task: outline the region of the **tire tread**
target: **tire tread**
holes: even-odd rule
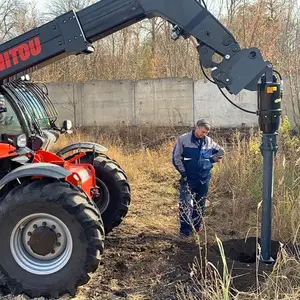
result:
[[[86,195],[67,182],[44,179],[42,180],[29,182],[16,187],[12,190],[0,201],[2,209],[8,209],[12,202],[18,203],[22,203],[23,194],[28,192],[38,194],[44,202],[54,202],[60,204],[62,209],[73,215],[83,228],[87,242],[88,251],[86,257],[85,266],[78,275],[76,282],[69,283],[68,287],[64,287],[60,290],[55,289],[44,292],[30,289],[23,287],[22,282],[19,282],[15,279],[10,277],[0,264],[0,274],[1,282],[5,283],[9,289],[11,293],[16,294],[25,293],[31,297],[36,297],[47,296],[55,298],[66,293],[75,294],[77,286],[81,285],[87,282],[89,278],[88,273],[94,272],[98,267],[100,261],[98,253],[102,254],[104,250],[104,228],[102,219],[99,212]],[[51,195],[48,191],[52,191]]]

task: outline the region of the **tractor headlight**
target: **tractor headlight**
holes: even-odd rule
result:
[[[22,148],[26,147],[27,143],[27,138],[25,134],[22,134],[16,137],[16,142],[15,142],[17,147]]]

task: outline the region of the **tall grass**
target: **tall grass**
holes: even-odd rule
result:
[[[216,241],[220,252],[223,268],[222,273],[212,264],[208,261],[205,262],[204,272],[197,259],[195,259],[192,270],[192,281],[189,285],[181,284],[177,285],[177,298],[180,300],[235,300],[259,300],[263,299],[286,300],[293,300],[300,299],[300,264],[299,260],[291,256],[282,248],[280,249],[279,254],[272,271],[269,275],[265,275],[266,279],[262,284],[258,282],[256,290],[246,292],[242,292],[231,288],[231,283],[233,278],[227,266],[226,255],[221,240],[216,236]]]
[[[231,291],[230,286],[232,278],[227,265],[226,258],[222,242],[216,235],[216,241],[220,251],[221,255],[222,263],[223,266],[222,275],[215,266],[208,261],[202,262],[200,263],[196,257],[192,270],[191,274],[192,280],[192,284],[188,285],[180,284],[177,287],[177,296],[179,300],[184,300],[188,299],[195,300],[229,300],[233,299],[234,295]],[[203,269],[203,264],[206,266]]]
[[[238,236],[244,237],[246,233],[256,233],[257,207],[261,200],[262,176],[262,157],[260,152],[261,136],[254,130],[250,130],[247,135],[238,131],[225,132],[226,141],[223,134],[217,136],[213,130],[210,135],[220,144],[224,145],[226,153],[222,162],[214,167],[212,180],[209,193],[210,200],[216,204],[214,213],[219,215],[222,219],[222,232],[235,231]],[[53,150],[57,150],[67,144],[79,141],[93,141],[104,145],[109,149],[108,154],[120,163],[127,173],[136,193],[142,192],[139,188],[155,186],[155,188],[164,189],[172,196],[176,196],[179,176],[171,164],[172,149],[178,134],[185,132],[187,128],[168,129],[164,128],[160,130],[151,128],[115,128],[95,128],[91,130],[77,131],[73,134],[63,136],[54,147]],[[274,239],[280,239],[299,242],[300,221],[300,175],[299,156],[300,139],[290,134],[291,129],[288,120],[284,120],[280,128],[279,141],[279,148],[276,156],[274,190],[273,229]],[[223,233],[216,227],[212,228],[221,238]]]
[[[279,149],[276,156],[273,209],[273,239],[287,243],[291,243],[293,251],[291,253],[281,248],[272,272],[267,277],[265,282],[261,284],[258,279],[256,289],[251,292],[230,291],[229,286],[232,278],[228,270],[226,262],[226,256],[220,239],[216,237],[223,264],[223,275],[216,268],[212,267],[209,261],[205,262],[206,272],[211,276],[204,278],[203,272],[193,280],[193,285],[186,290],[181,285],[178,295],[181,300],[190,299],[216,299],[239,299],[243,300],[254,299],[300,299],[300,259],[299,246],[300,212],[300,187],[299,183],[300,177],[299,156],[300,138],[291,135],[290,124],[286,118],[281,126],[279,134]],[[212,194],[213,198],[220,203],[219,208],[223,213],[222,226],[223,230],[218,233],[227,232],[238,229],[237,235],[241,237],[249,235],[250,230],[257,238],[260,232],[261,206],[262,171],[262,157],[260,151],[261,136],[251,133],[248,141],[240,139],[240,135],[237,131],[234,137],[234,143],[227,153],[226,158],[214,171]],[[194,266],[199,271],[199,266],[196,261]],[[257,260],[257,268],[259,263]]]
[[[78,131],[72,135],[63,137],[55,146],[55,150],[71,142],[88,140],[100,143],[109,148],[108,155],[117,160],[125,170],[129,178],[132,188],[134,205],[139,206],[144,210],[155,197],[156,205],[143,220],[143,226],[148,227],[152,226],[158,230],[171,230],[174,234],[177,230],[177,225],[174,221],[174,212],[177,216],[178,180],[179,176],[172,166],[171,161],[172,151],[176,136],[187,129],[170,129],[162,132],[142,131],[134,130],[126,132],[117,128],[104,130],[97,128],[90,131]],[[222,245],[221,240],[229,236],[244,238],[249,235],[256,235],[260,232],[262,173],[262,157],[260,152],[261,136],[253,129],[246,135],[238,131],[226,133],[226,140],[223,135],[217,135],[212,131],[211,136],[219,143],[225,146],[226,153],[222,162],[214,167],[212,181],[210,186],[209,195],[212,206],[205,220],[206,226],[211,240],[217,235],[217,240],[222,254]],[[281,126],[279,134],[279,148],[276,156],[274,188],[272,238],[280,241],[296,243],[300,243],[300,163],[299,156],[300,141],[299,137],[292,136],[288,120],[284,120]],[[257,291],[253,293],[237,293],[234,297],[230,292],[229,287],[231,276],[226,267],[220,275],[209,262],[205,262],[212,280],[198,283],[198,292],[207,299],[300,299],[300,265],[298,261],[282,251],[271,274],[265,284]],[[200,299],[195,292],[195,288],[183,287],[179,293],[183,299]],[[132,222],[136,221],[133,216]]]
[[[228,149],[224,161],[215,167],[212,182],[211,193],[213,198],[222,202],[226,201],[226,205],[223,206],[225,218],[227,217],[228,230],[238,228],[241,235],[246,231],[251,229],[256,230],[254,221],[256,218],[258,205],[261,201],[262,185],[262,156],[260,150],[261,136],[250,131],[249,139],[240,139],[240,132],[236,132],[233,137],[233,145]],[[274,239],[289,241],[299,242],[300,216],[300,169],[299,160],[300,154],[299,150],[300,144],[300,139],[290,134],[290,123],[285,119],[281,126],[279,134],[279,148],[275,159],[273,213],[273,227]]]

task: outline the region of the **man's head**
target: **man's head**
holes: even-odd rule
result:
[[[198,138],[203,138],[207,136],[209,132],[211,127],[208,121],[204,120],[205,119],[201,119],[196,122],[195,132],[195,136]]]

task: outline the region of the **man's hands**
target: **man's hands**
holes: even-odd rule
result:
[[[223,156],[212,156],[210,159],[211,162],[214,163],[220,162],[222,160]]]
[[[212,162],[210,163],[215,163],[220,162],[223,158],[223,156],[221,155],[214,155],[212,156],[208,159]],[[180,184],[184,184],[187,183],[187,178],[186,173],[182,173],[181,176],[180,180],[179,181]]]

